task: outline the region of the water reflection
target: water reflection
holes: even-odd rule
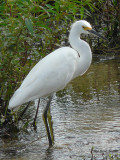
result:
[[[29,128],[27,133],[20,132],[17,139],[10,139],[6,140],[0,139],[0,157],[3,159],[34,160],[32,159],[40,160],[60,160],[64,159],[67,160],[72,159],[79,160],[84,158],[89,160],[91,157],[91,149],[94,145],[94,155],[99,159],[101,159],[110,153],[115,154],[120,154],[120,89],[120,59],[116,59],[110,60],[95,58],[89,70],[83,77],[79,77],[71,82],[62,92],[58,92],[52,103],[51,109],[52,113],[55,138],[55,144],[52,148],[48,148],[48,142],[47,138],[46,133],[42,119],[42,114],[44,107],[46,104],[46,99],[42,99],[42,102],[37,121],[37,131],[35,132]],[[28,112],[30,112],[33,118],[35,113],[35,108],[31,107]],[[34,108],[34,114],[32,113]]]

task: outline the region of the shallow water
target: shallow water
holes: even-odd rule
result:
[[[51,110],[54,131],[55,141],[55,145],[51,148],[48,147],[48,142],[44,125],[42,119],[42,114],[44,107],[46,103],[46,99],[42,99],[38,117],[37,120],[37,130],[35,131],[29,126],[27,132],[22,132],[18,134],[15,138],[10,139],[0,139],[0,159],[19,160],[67,160],[71,159],[74,160],[91,159],[92,155],[98,159],[105,159],[105,157],[111,153],[112,155],[120,154],[120,57],[114,58],[98,57],[94,57],[92,64],[90,68],[86,74],[73,80],[64,90],[57,93],[52,101]],[[28,114],[30,119],[34,118],[36,107],[31,106],[26,114]],[[93,151],[91,155],[92,146],[93,147]],[[23,125],[22,121],[20,125]]]

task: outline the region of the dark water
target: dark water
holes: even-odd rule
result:
[[[41,105],[37,121],[37,130],[35,131],[29,126],[27,131],[19,133],[14,139],[0,139],[0,159],[19,160],[67,160],[71,159],[74,160],[91,159],[92,155],[97,159],[103,159],[110,154],[116,155],[120,155],[120,57],[112,58],[114,59],[103,57],[94,57],[93,62],[88,72],[84,75],[74,80],[62,91],[57,93],[52,102],[51,108],[51,112],[53,121],[54,134],[55,138],[55,145],[51,148],[48,147],[48,142],[44,125],[42,119],[42,114],[44,107],[46,103],[46,99],[42,99]],[[31,119],[33,119],[35,112],[36,107],[31,106],[28,112],[30,113]],[[91,153],[92,146],[94,151]],[[20,125],[23,125],[22,121]]]

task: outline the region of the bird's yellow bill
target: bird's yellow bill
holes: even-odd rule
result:
[[[87,30],[92,30],[92,28],[88,27],[84,27],[84,30],[89,31]]]

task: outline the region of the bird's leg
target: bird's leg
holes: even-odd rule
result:
[[[43,119],[46,129],[48,137],[49,142],[49,146],[52,146],[53,143],[52,140],[50,133],[49,128],[47,121],[47,115],[50,105],[52,98],[52,96],[50,96],[49,100],[43,113]]]
[[[27,106],[25,108],[19,116],[18,120],[21,120],[23,116],[30,104],[30,102],[28,102]]]
[[[33,123],[33,127],[36,128],[36,121],[39,108],[40,100],[40,99],[39,97],[38,104],[35,116]]]
[[[52,142],[54,143],[54,137],[53,126],[52,115],[51,117],[50,107],[49,107],[47,115],[48,119],[49,126],[51,135]]]

